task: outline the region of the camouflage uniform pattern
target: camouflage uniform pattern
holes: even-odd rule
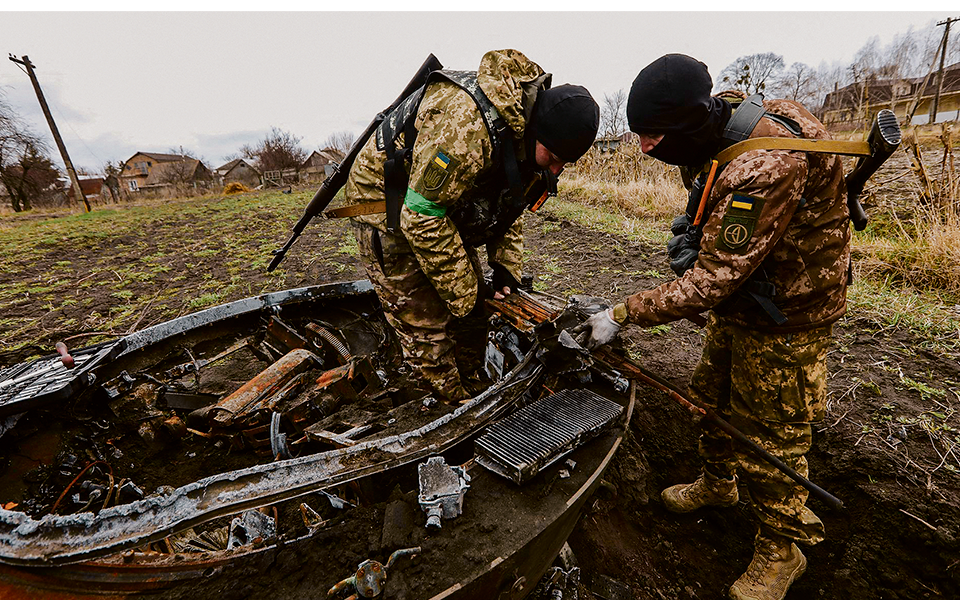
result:
[[[845,197],[846,193],[840,157],[832,154],[758,150],[742,154],[730,162],[716,181],[705,208],[709,217],[704,225],[699,258],[695,266],[678,279],[626,299],[629,321],[645,327],[681,319],[712,309],[731,321],[756,330],[799,331],[832,323],[845,313],[850,234]],[[777,289],[775,303],[788,319],[785,326],[777,326],[755,303],[734,298],[724,304],[754,271],[760,270]],[[786,100],[774,100],[763,103],[768,112],[788,117],[800,123],[804,138],[827,139],[829,135],[821,124],[799,104]],[[753,229],[744,244],[732,249],[722,238],[739,219]],[[784,127],[768,119],[762,119],[750,137],[792,137]],[[745,200],[753,207],[749,210],[734,208]]]
[[[413,150],[407,199],[400,212],[400,235],[388,232],[384,213],[354,217],[360,254],[392,325],[398,332],[407,362],[424,376],[437,391],[453,399],[461,394],[453,352],[454,344],[446,333],[452,319],[466,316],[477,303],[482,269],[475,251],[467,246],[453,221],[446,215],[426,214],[410,209],[410,199],[423,199],[445,210],[459,203],[475,201],[495,191],[487,185],[495,169],[491,139],[477,105],[469,95],[453,83],[437,82],[428,86],[414,121],[418,134]],[[516,139],[521,139],[535,98],[524,92],[524,85],[545,75],[543,70],[515,49],[485,53],[478,70],[478,84],[513,131]],[[371,136],[357,157],[345,187],[346,205],[384,200],[383,165],[386,153],[377,150],[375,136]],[[518,281],[521,277],[522,227],[518,219],[502,238],[487,243],[488,260],[503,265]],[[384,261],[382,266],[372,244],[372,229],[380,232]],[[448,162],[442,171],[437,171],[438,157]],[[399,137],[397,148],[403,147],[403,135]],[[521,143],[517,159],[523,160]]]
[[[776,334],[747,329],[711,313],[707,329],[702,358],[691,379],[690,394],[695,401],[712,408],[753,441],[805,477],[809,474],[806,458],[812,439],[812,423],[823,419],[826,399],[826,355],[831,339],[831,325],[794,333]],[[761,524],[761,536],[780,535],[808,545],[824,540],[823,522],[805,505],[809,493],[787,476],[744,448],[713,424],[704,421],[698,449],[709,474],[728,479],[737,472],[750,493],[753,509]]]
[[[823,418],[826,389],[826,353],[831,337],[831,325],[846,312],[850,235],[841,160],[837,155],[761,149],[743,154],[731,161],[717,179],[706,205],[707,215],[698,262],[679,279],[626,298],[628,321],[644,326],[673,321],[711,309],[702,358],[693,375],[690,391],[694,399],[714,408],[751,439],[806,477],[808,471],[805,456],[811,445],[811,424]],[[715,427],[705,422],[699,445],[707,472],[727,479],[738,471],[750,494],[753,508],[761,523],[761,536],[775,534],[812,545],[823,539],[823,524],[805,504],[808,492],[772,466],[737,447],[736,442]],[[757,303],[734,294],[755,270],[776,286],[775,303],[789,321],[778,327]],[[789,117],[800,124],[804,138],[829,139],[824,126],[799,104],[783,99],[763,103],[768,112]],[[750,137],[793,137],[782,125],[763,118]]]

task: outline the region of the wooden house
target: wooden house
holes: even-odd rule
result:
[[[910,107],[916,98],[917,104],[911,124],[924,124],[929,122],[938,83],[937,73],[933,73],[928,77],[900,79],[883,79],[873,78],[836,89],[826,96],[820,115],[823,123],[832,129],[843,129],[862,126],[872,122],[878,112],[883,109],[892,109],[902,124]],[[960,120],[960,62],[944,68],[942,86],[940,90],[936,122]]]
[[[238,182],[250,188],[254,188],[262,184],[262,177],[261,173],[244,159],[239,158],[231,161],[215,169],[215,174],[219,179],[222,185],[232,182]]]
[[[155,190],[166,187],[183,186],[197,187],[203,183],[213,181],[213,175],[207,167],[197,159],[182,155],[157,153],[138,152],[124,163],[119,177],[122,190],[127,194],[148,190]]]

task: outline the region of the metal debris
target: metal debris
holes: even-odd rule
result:
[[[356,573],[334,585],[328,592],[328,597],[341,590],[351,587],[358,593],[350,597],[356,599],[358,595],[366,598],[372,598],[382,593],[386,582],[388,569],[392,568],[394,562],[400,557],[408,555],[412,556],[421,553],[421,547],[417,547],[398,550],[393,553],[385,566],[376,561],[368,559],[360,564]]]
[[[231,521],[226,549],[234,549],[242,546],[251,545],[258,546],[276,535],[276,523],[275,519],[255,509],[243,511],[240,517],[235,518]]]
[[[586,389],[573,389],[555,393],[528,406],[489,427],[476,442],[476,459],[479,464],[519,484],[526,482],[564,455],[593,437],[623,414],[623,406]]]
[[[449,519],[457,517],[461,514],[465,491],[469,488],[470,477],[463,468],[458,466],[452,467],[448,466],[443,457],[435,456],[418,466],[420,494],[419,499],[420,506],[428,515],[426,527],[440,529],[442,518]]]

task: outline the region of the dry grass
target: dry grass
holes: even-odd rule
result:
[[[561,178],[561,189],[565,198],[583,205],[611,210],[625,217],[663,219],[670,220],[685,209],[686,193],[683,187],[678,170],[643,155],[638,144],[624,144],[614,153],[603,154],[593,149],[576,163],[575,169]]]
[[[855,242],[855,248],[862,257],[863,273],[868,277],[902,282],[918,289],[931,291],[944,296],[946,301],[956,303],[960,297],[960,176],[954,168],[953,145],[953,133],[949,125],[944,124],[937,139],[942,148],[931,148],[932,144],[925,144],[927,152],[938,150],[943,155],[937,168],[930,169],[931,164],[922,158],[915,131],[908,131],[904,138],[905,151],[912,155],[912,169],[918,184],[911,198],[900,199],[899,203],[913,206],[906,216],[895,209],[880,218],[886,221],[877,231],[858,237]],[[922,161],[924,168],[918,166]]]
[[[230,182],[225,185],[223,191],[223,195],[230,195],[244,193],[248,193],[250,190],[243,183],[234,181],[236,182]]]
[[[867,236],[857,241],[855,248],[860,256],[859,260],[863,275],[870,278],[900,281],[916,288],[938,292],[944,295],[947,302],[956,302],[960,297],[960,218],[955,202],[951,209],[943,212],[924,206],[916,208],[912,219],[904,221],[892,214],[896,228],[892,234],[881,236]]]

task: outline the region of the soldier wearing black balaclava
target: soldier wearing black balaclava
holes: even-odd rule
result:
[[[689,262],[679,278],[654,289],[639,292],[590,318],[583,329],[590,330],[589,347],[608,343],[628,323],[647,327],[709,312],[702,358],[692,377],[689,392],[694,399],[711,408],[803,476],[809,475],[805,456],[812,442],[812,424],[824,417],[826,393],[826,358],[833,323],[846,312],[850,235],[842,165],[837,155],[781,150],[755,150],[741,154],[722,165],[703,201],[704,215]],[[738,482],[746,488],[759,524],[753,561],[728,592],[733,599],[782,600],[791,584],[805,571],[807,563],[797,544],[813,545],[824,539],[823,523],[806,505],[808,492],[771,466],[735,445],[732,439],[709,422],[703,421],[699,447],[704,469],[694,483],[670,486],[661,493],[665,506],[673,512],[690,512],[705,506],[733,506],[740,500]],[[725,130],[730,126],[733,107],[726,100],[710,95],[712,84],[706,65],[688,56],[670,53],[641,70],[630,91],[627,112],[631,130],[639,134],[643,152],[666,163],[684,167],[692,177],[705,176],[707,163],[726,145]],[[796,101],[774,100],[761,103],[766,112],[745,136],[829,138],[824,126]],[[746,293],[761,283],[774,292],[769,313]]]

